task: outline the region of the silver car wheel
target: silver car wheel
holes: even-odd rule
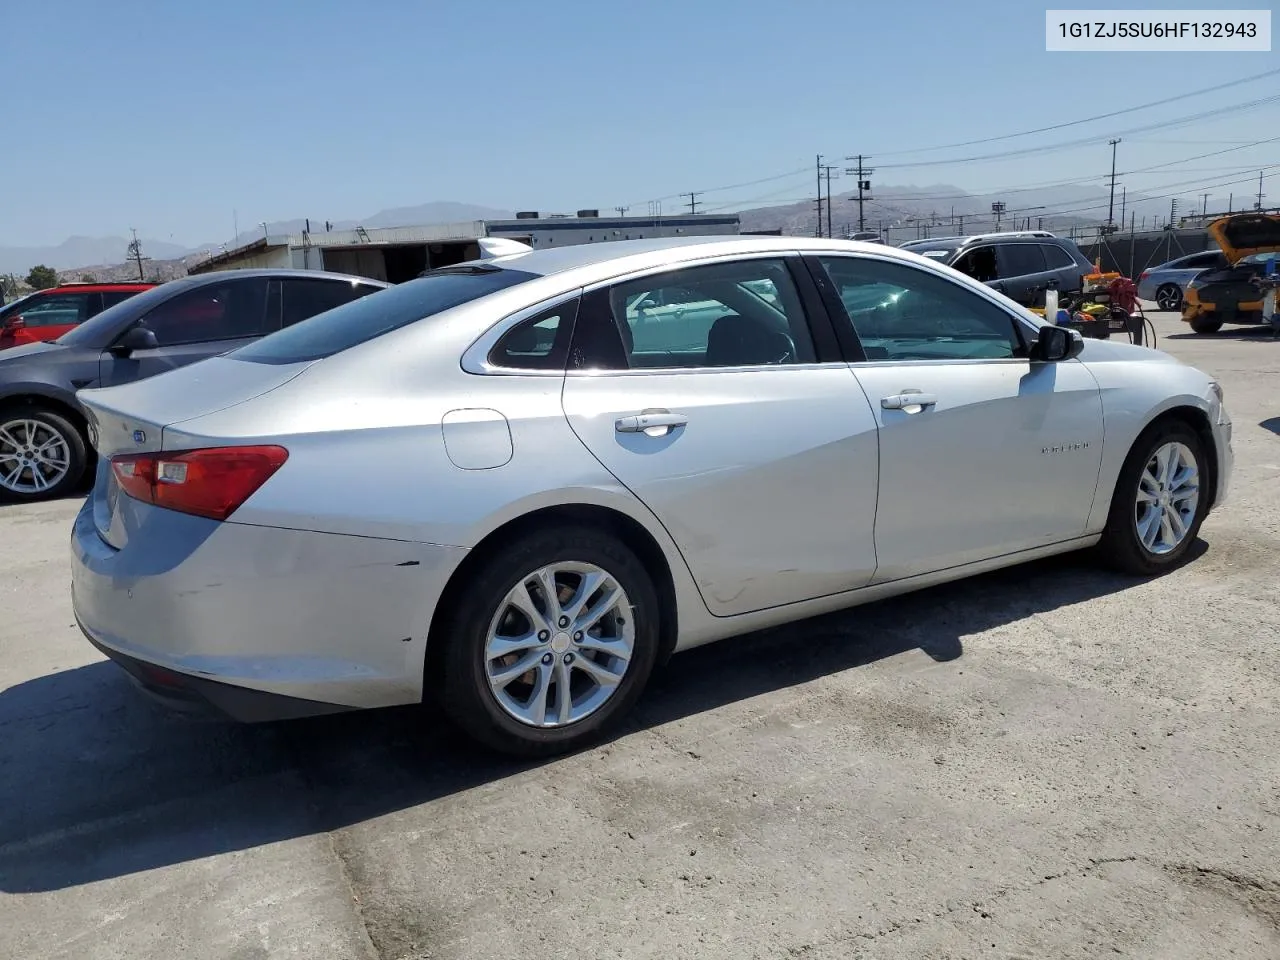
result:
[[[18,419],[0,423],[0,488],[19,494],[43,493],[63,480],[70,468],[71,452],[66,438],[50,425],[34,419]]]
[[[635,631],[630,600],[618,582],[609,572],[594,564],[566,561],[545,566],[523,577],[502,599],[485,635],[484,664],[490,691],[504,711],[523,724],[544,728],[560,727],[580,721],[600,709],[618,691],[632,658]]]
[[[1194,522],[1199,501],[1199,477],[1197,460],[1191,449],[1181,442],[1167,442],[1156,449],[1140,474],[1136,501],[1135,518],[1137,534],[1143,547],[1152,554],[1163,555],[1172,552],[1184,541]]]

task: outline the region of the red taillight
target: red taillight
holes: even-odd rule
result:
[[[222,521],[230,516],[284,464],[289,452],[281,446],[244,446],[116,456],[111,459],[112,470],[121,489],[135,499],[177,511]]]
[[[1139,280],[1145,280],[1149,276],[1150,270],[1144,270],[1140,275]]]

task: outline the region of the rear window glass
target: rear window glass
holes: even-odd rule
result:
[[[379,292],[317,315],[274,333],[228,354],[239,360],[275,364],[287,364],[323,359],[425,318],[537,277],[534,273],[498,268],[434,273]]]

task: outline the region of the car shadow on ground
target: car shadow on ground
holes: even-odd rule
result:
[[[122,670],[105,661],[22,682],[0,694],[0,888],[14,893],[56,890],[347,827],[489,784],[556,761],[518,762],[487,754],[453,731],[430,706],[392,709],[257,726],[194,722],[171,715],[136,692]],[[1126,589],[1141,581],[1105,572],[1078,555],[1038,562],[704,647],[678,655],[659,673],[614,742],[618,746],[640,731],[916,650],[943,664],[963,656],[962,637]]]
[[[1259,426],[1275,434],[1280,435],[1280,417],[1274,417],[1260,422]]]
[[[1226,327],[1214,333],[1206,334],[1197,333],[1190,331],[1165,335],[1160,339],[1181,340],[1225,340],[1248,341],[1259,340],[1280,342],[1277,338],[1277,329],[1268,325]]]

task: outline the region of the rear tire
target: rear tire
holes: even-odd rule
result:
[[[1107,524],[1097,550],[1104,561],[1121,572],[1148,577],[1178,566],[1195,540],[1208,509],[1210,492],[1204,443],[1195,431],[1182,422],[1170,420],[1154,424],[1140,435],[1122,466],[1113,495]]]
[[[1191,329],[1198,334],[1212,334],[1217,332],[1223,327],[1223,322],[1209,317],[1196,317],[1190,321]]]
[[[62,497],[74,491],[84,479],[89,461],[89,448],[80,430],[62,414],[40,405],[8,406],[0,416],[0,498],[18,502],[35,502]]]
[[[1183,297],[1181,289],[1175,284],[1164,284],[1156,290],[1156,303],[1161,311],[1175,311],[1181,309]]]
[[[653,669],[659,646],[659,602],[651,577],[633,552],[612,536],[583,526],[536,530],[505,546],[469,576],[432,639],[442,646],[429,660],[428,687],[433,688],[447,715],[472,738],[497,751],[519,757],[541,757],[574,750],[597,740],[630,710],[642,692]],[[548,606],[542,583],[553,584],[556,601]]]

